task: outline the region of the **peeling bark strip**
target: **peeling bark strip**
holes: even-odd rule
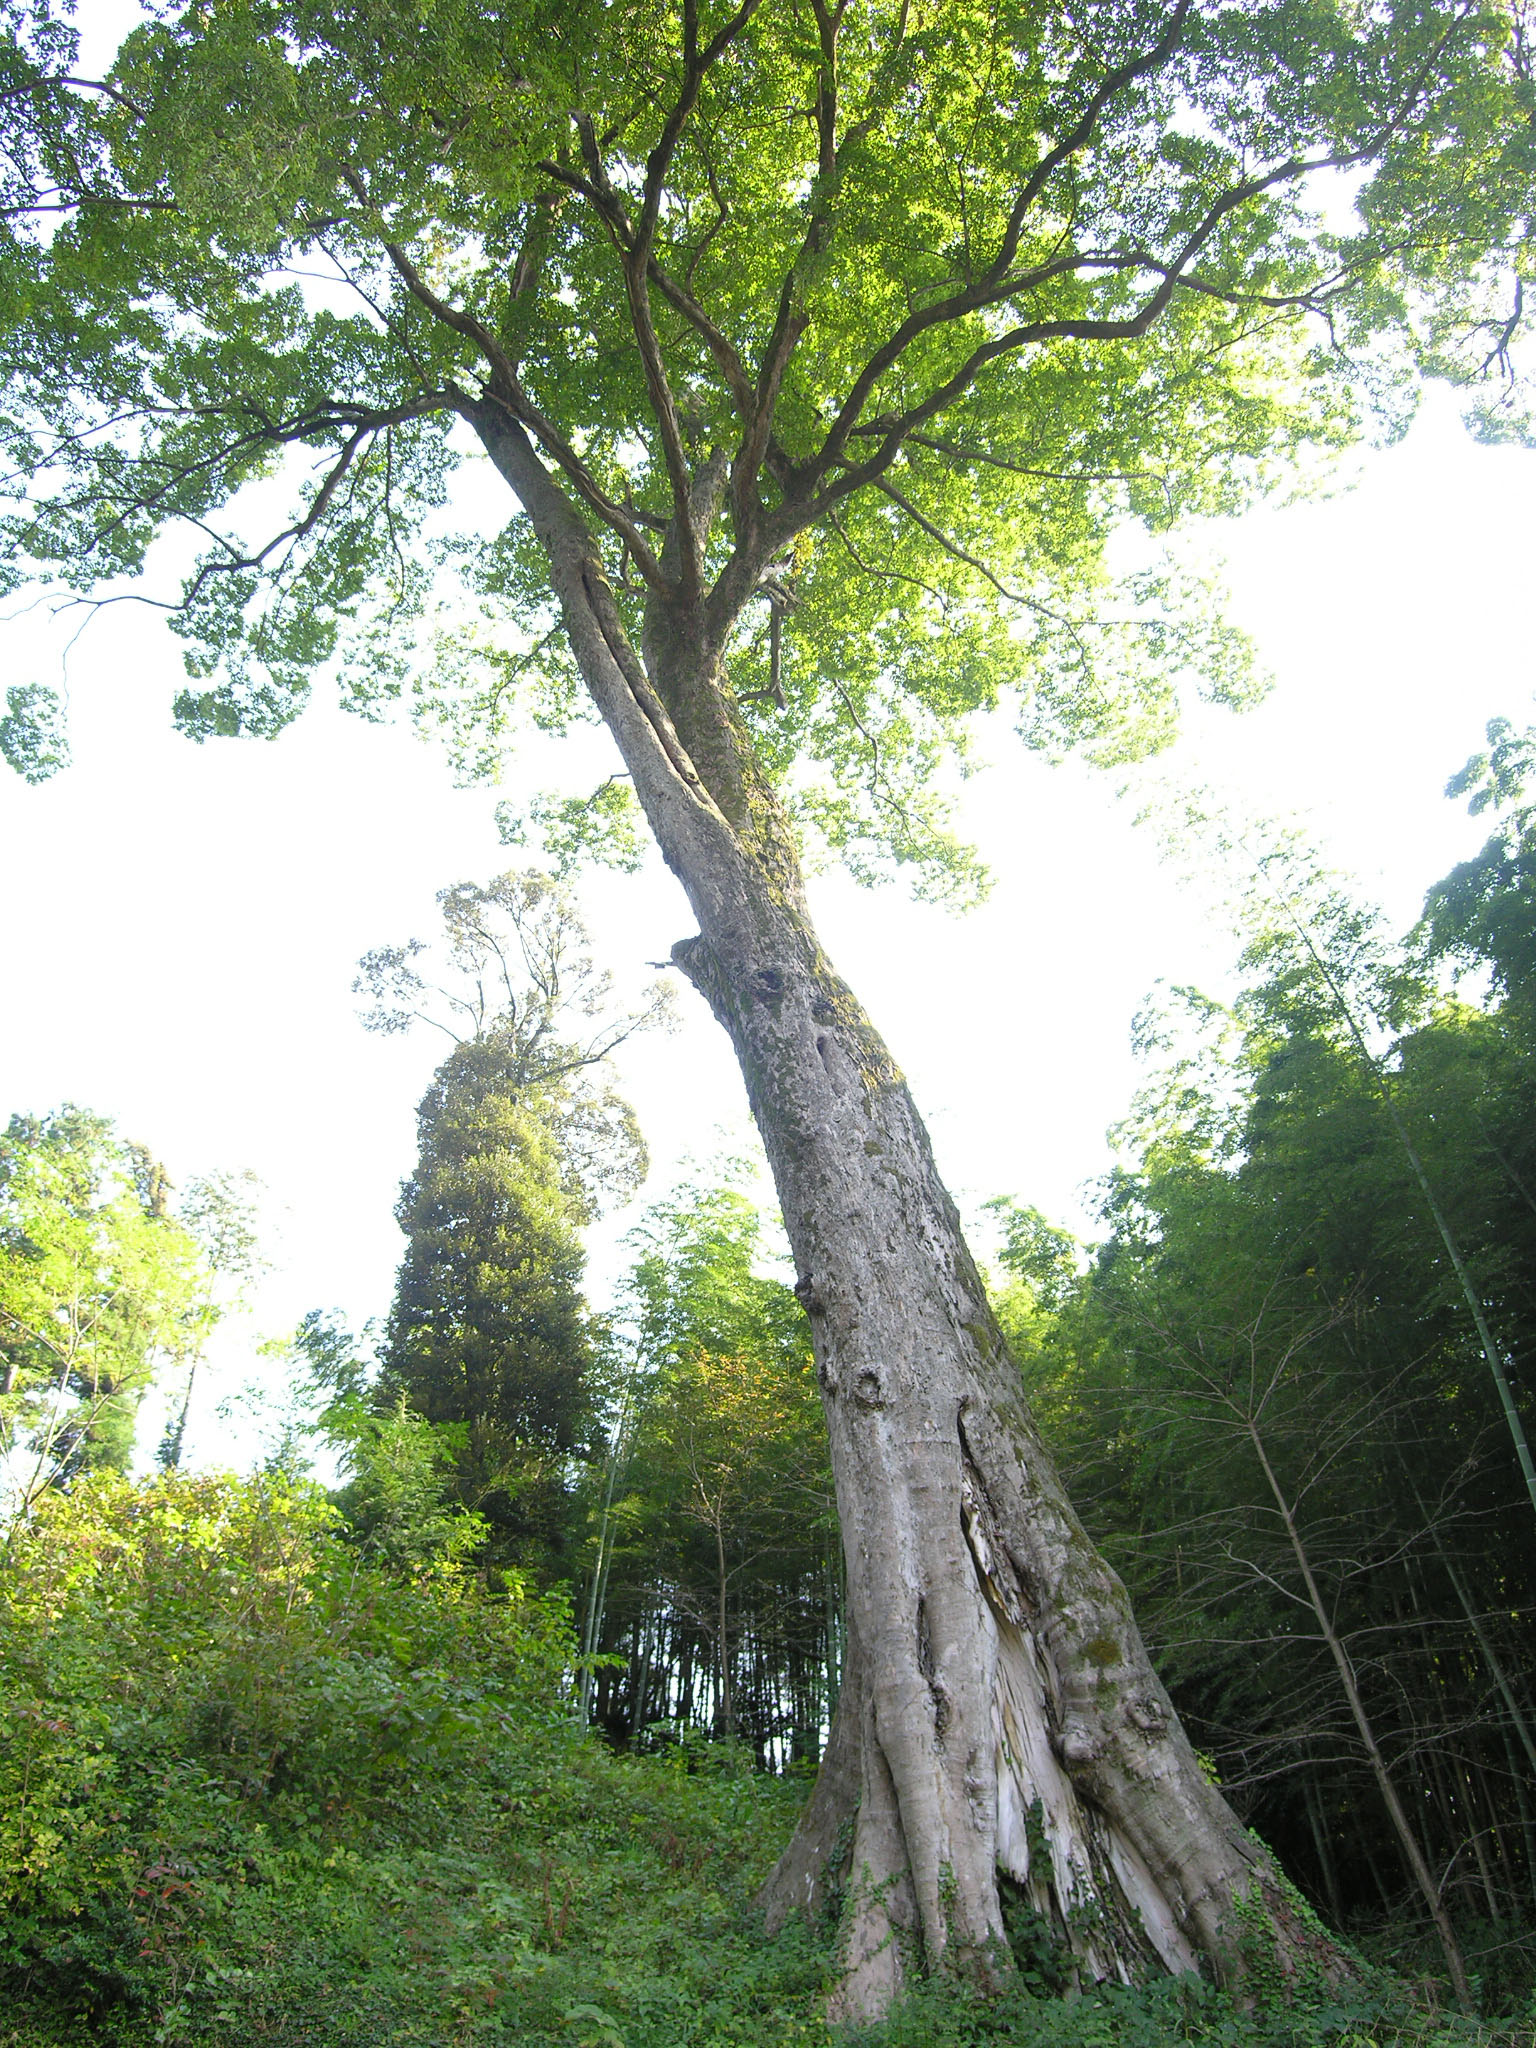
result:
[[[852,2021],[885,2011],[913,1962],[995,1986],[1012,1968],[998,1877],[1012,1879],[1083,1977],[1126,1980],[1145,1966],[1242,1974],[1245,1908],[1259,1907],[1284,1969],[1309,1961],[1342,1975],[1340,1954],[1288,1904],[1277,1870],[1204,1777],[1140,1641],[1123,1587],[1086,1538],[1041,1444],[914,1104],[884,1043],[822,951],[809,919],[792,831],[739,723],[703,608],[657,594],[648,603],[643,663],[630,643],[589,533],[507,408],[485,404],[471,414],[490,454],[527,509],[546,551],[573,651],[701,928],[673,954],[732,1039],[774,1175],[811,1325],[830,1438],[847,1571],[848,1664],[826,1759],[799,1830],[761,1896],[770,1929],[795,1911],[817,1911],[834,1876],[845,1878],[842,1976],[833,2016]]]

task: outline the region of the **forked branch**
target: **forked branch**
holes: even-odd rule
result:
[[[1145,55],[1109,74],[1075,128],[1044,159],[1021,188],[993,261],[971,286],[913,311],[866,361],[830,427],[818,456],[805,467],[799,491],[807,512],[794,520],[797,529],[818,516],[828,503],[882,474],[899,451],[903,438],[964,394],[987,363],[1033,343],[1054,339],[1109,341],[1141,338],[1162,316],[1179,290],[1188,289],[1238,305],[1254,303],[1317,310],[1320,295],[1337,289],[1348,273],[1337,273],[1306,292],[1272,300],[1190,274],[1191,266],[1232,213],[1268,192],[1323,171],[1353,168],[1373,160],[1410,117],[1438,60],[1471,11],[1469,0],[1415,71],[1396,104],[1371,135],[1353,148],[1292,158],[1237,182],[1215,200],[1168,260],[1135,253],[1079,253],[1054,258],[1021,275],[1009,275],[1027,215],[1053,172],[1063,168],[1090,143],[1113,100],[1128,84],[1166,65],[1178,46],[1188,5],[1181,0],[1165,34]],[[824,484],[844,460],[848,440],[859,430],[862,412],[882,378],[921,334],[1031,292],[1053,277],[1082,270],[1141,270],[1160,280],[1137,312],[1125,318],[1027,322],[977,347],[949,380],[896,419],[875,457],[845,471],[836,486]]]
[[[486,394],[530,429],[602,521],[625,541],[638,570],[654,588],[667,589],[671,584],[636,520],[605,492],[572,446],[525,393],[513,362],[493,332],[475,316],[448,303],[429,286],[400,243],[381,236],[386,256],[411,295],[448,329],[473,342],[489,369]],[[340,175],[362,204],[370,205],[365,183],[353,169],[344,166]],[[474,417],[474,401],[462,393],[457,407],[471,423]]]

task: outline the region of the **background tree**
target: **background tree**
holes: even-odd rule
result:
[[[589,1317],[579,1289],[585,1261],[554,1135],[537,1109],[522,1101],[496,1046],[473,1040],[443,1062],[419,1112],[419,1159],[395,1212],[408,1240],[382,1350],[380,1397],[404,1397],[427,1422],[461,1424],[465,1436],[455,1461],[460,1498],[486,1515],[506,1555],[559,1549],[565,1528],[568,1462],[586,1447],[592,1426]]]
[[[1528,206],[1529,29],[1522,9],[1433,4],[1018,8],[769,3],[487,8],[464,0],[407,22],[382,4],[341,15],[300,4],[189,11],[136,32],[101,92],[66,83],[67,40],[50,24],[13,26],[8,291],[16,561],[83,593],[138,571],[156,531],[184,519],[204,547],[174,614],[193,672],[179,714],[189,732],[276,731],[347,636],[342,685],[364,703],[400,688],[434,584],[421,541],[467,427],[525,516],[467,549],[472,578],[518,630],[466,655],[472,746],[492,745],[520,675],[535,674],[542,716],[585,687],[700,925],[675,955],[732,1036],[771,1161],[815,1340],[844,1526],[850,1642],[841,1735],[772,1899],[775,1914],[807,1902],[856,1812],[845,2014],[879,2010],[900,1983],[898,1929],[984,1983],[1006,1966],[998,1868],[1029,1887],[1089,1974],[1123,1975],[1148,1959],[1240,1969],[1238,1902],[1260,1886],[1283,1954],[1314,1953],[1262,1857],[1204,1779],[1146,1659],[1124,1599],[1056,1487],[900,1073],[817,943],[800,877],[797,820],[863,866],[905,862],[939,891],[971,881],[923,785],[960,720],[1012,692],[1031,738],[1125,753],[1166,733],[1188,668],[1229,699],[1246,686],[1230,637],[1177,611],[1166,575],[1107,589],[1103,547],[1115,524],[1239,509],[1299,451],[1343,442],[1418,363],[1507,397]],[[225,506],[286,456],[315,461],[294,515],[262,534]],[[1340,234],[1314,211],[1327,172],[1357,180],[1356,223]],[[1037,1800],[1050,1815],[1051,1857],[1032,1855],[1026,1821]],[[61,415],[55,363],[67,335],[73,401]],[[351,312],[299,279],[334,271]]]
[[[165,1171],[144,1148],[118,1141],[109,1121],[68,1105],[44,1117],[13,1116],[0,1142],[0,1459],[13,1510],[21,1512],[62,1476],[98,1466],[124,1472],[131,1458],[138,1407],[156,1373],[189,1366],[216,1318],[211,1273],[192,1234],[171,1214]]]
[[[466,884],[442,892],[447,979],[429,985],[420,970],[423,942],[367,955],[357,987],[375,998],[370,1028],[392,1031],[429,1020],[457,1039],[419,1108],[419,1161],[396,1210],[408,1242],[382,1347],[376,1398],[386,1406],[404,1400],[425,1423],[455,1426],[454,1484],[461,1503],[484,1516],[498,1556],[548,1563],[565,1543],[571,1459],[587,1449],[593,1425],[590,1319],[580,1292],[584,1258],[578,1231],[603,1205],[628,1198],[644,1173],[645,1153],[633,1117],[601,1075],[605,1055],[654,1013],[619,1015],[607,981],[583,952],[584,936],[569,895],[543,876],[508,874],[481,888]]]
[[[627,1740],[660,1721],[744,1738],[762,1763],[776,1765],[818,1758],[836,1699],[842,1601],[831,1480],[805,1313],[786,1282],[763,1273],[762,1221],[745,1196],[715,1188],[665,1205],[635,1236],[641,1254],[631,1275],[616,1374],[618,1484],[599,1523],[594,1573],[603,1575],[602,1624],[589,1630],[589,1650],[625,1653],[625,1668],[596,1671],[595,1716],[613,1737]]]

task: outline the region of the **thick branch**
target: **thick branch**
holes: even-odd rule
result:
[[[492,373],[515,383],[515,370],[494,334],[476,317],[443,301],[426,283],[400,244],[383,236],[383,246],[392,264],[411,293],[444,325],[474,343],[491,367]],[[372,204],[364,180],[349,166],[342,166],[342,179],[360,203],[372,209]]]
[[[147,118],[147,110],[110,82],[87,79],[66,75],[48,75],[44,74],[24,84],[7,88],[0,92],[0,103],[24,97],[56,87],[65,87],[80,91],[97,93],[109,98],[139,118]]]
[[[731,827],[715,803],[630,643],[592,538],[577,511],[540,459],[517,416],[491,399],[473,400],[465,393],[461,409],[530,518],[546,555],[572,648],[587,685],[632,774],[638,794],[669,861],[678,864],[683,846],[706,867],[719,851],[720,833],[731,835]]]
[[[700,54],[697,45],[697,0],[684,0],[684,79],[682,91],[669,114],[659,141],[648,157],[644,197],[635,237],[636,253],[648,260],[658,220],[666,175],[704,79],[756,13],[761,0],[745,0]]]
[[[702,539],[695,526],[689,458],[649,300],[656,230],[668,172],[706,75],[750,21],[761,0],[746,0],[701,53],[698,44],[697,0],[683,0],[683,81],[656,145],[648,155],[640,216],[633,226],[603,167],[591,118],[576,117],[588,176],[581,180],[566,167],[548,164],[544,168],[590,200],[606,221],[622,253],[626,295],[673,500],[673,524],[678,541],[680,593],[687,601],[697,597],[702,566]],[[735,356],[710,322],[705,324],[718,361],[724,366]],[[692,305],[691,296],[675,286],[663,296]]]
[[[1105,110],[1126,86],[1162,68],[1172,57],[1180,42],[1192,0],[1178,0],[1163,36],[1145,54],[1108,73],[1078,122],[1063,140],[1042,159],[1017,195],[994,262],[977,282],[984,290],[1002,280],[1016,255],[1025,220],[1054,173],[1084,149],[1094,136]]]
[[[876,384],[916,337],[934,325],[956,320],[996,300],[1017,251],[1025,218],[1053,174],[1088,145],[1109,105],[1126,86],[1166,63],[1177,47],[1191,0],[1179,0],[1166,31],[1149,52],[1108,74],[1076,126],[1038,165],[1017,196],[993,262],[968,289],[911,315],[866,363],[835,420],[815,466],[815,475],[825,475],[829,465],[839,460],[847,440]]]
[[[657,558],[633,517],[609,497],[566,439],[525,393],[513,362],[491,330],[475,316],[449,304],[430,288],[401,245],[384,237],[383,248],[407,289],[440,323],[474,343],[490,369],[489,392],[533,432],[602,520],[624,539],[641,574],[658,588],[667,586]],[[343,167],[341,176],[362,203],[370,204],[365,184],[350,167]]]
[[[744,422],[750,421],[755,401],[752,381],[735,347],[708,316],[689,290],[675,280],[652,258],[649,264],[649,277],[669,303],[694,327],[711,351]]]

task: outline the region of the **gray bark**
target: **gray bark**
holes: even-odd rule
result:
[[[998,1876],[1019,1885],[1088,1978],[1128,1978],[1145,1965],[1237,1977],[1254,1920],[1271,1928],[1282,1968],[1313,1961],[1337,1975],[1343,1958],[1292,1903],[1271,1862],[1202,1773],[1140,1640],[1123,1586],[1086,1538],[1039,1439],[913,1102],[885,1046],[820,947],[807,911],[791,829],[759,770],[720,669],[726,622],[651,601],[642,662],[630,643],[589,535],[507,411],[485,404],[473,415],[486,447],[534,520],[583,678],[621,750],[654,833],[687,893],[700,930],[673,953],[732,1039],[774,1175],[811,1326],[830,1437],[846,1565],[848,1652],[842,1696],[819,1780],[800,1829],[762,1895],[769,1923],[818,1906],[835,1862],[845,1863],[844,1966],[833,2014],[854,2021],[885,2010],[914,1961],[996,1984],[1010,1968]]]
[[[1173,1969],[1235,1966],[1248,1894],[1273,1887],[1271,1866],[1203,1776],[1144,1652],[1122,1585],[1089,1544],[1042,1447],[909,1095],[879,1039],[820,951],[799,903],[745,890],[738,921],[683,943],[676,954],[734,1040],[777,1183],[812,1328],[831,1441],[847,1570],[850,1636],[860,1644],[859,1675],[848,1679],[838,1721],[852,1720],[859,1768],[841,2018],[883,2010],[912,1951],[986,1981],[1008,1967],[997,1873],[1017,1882],[1089,1977],[1126,1977],[1151,1960]],[[770,1913],[782,1913],[786,1886],[810,1876],[797,1848],[765,1895]]]

